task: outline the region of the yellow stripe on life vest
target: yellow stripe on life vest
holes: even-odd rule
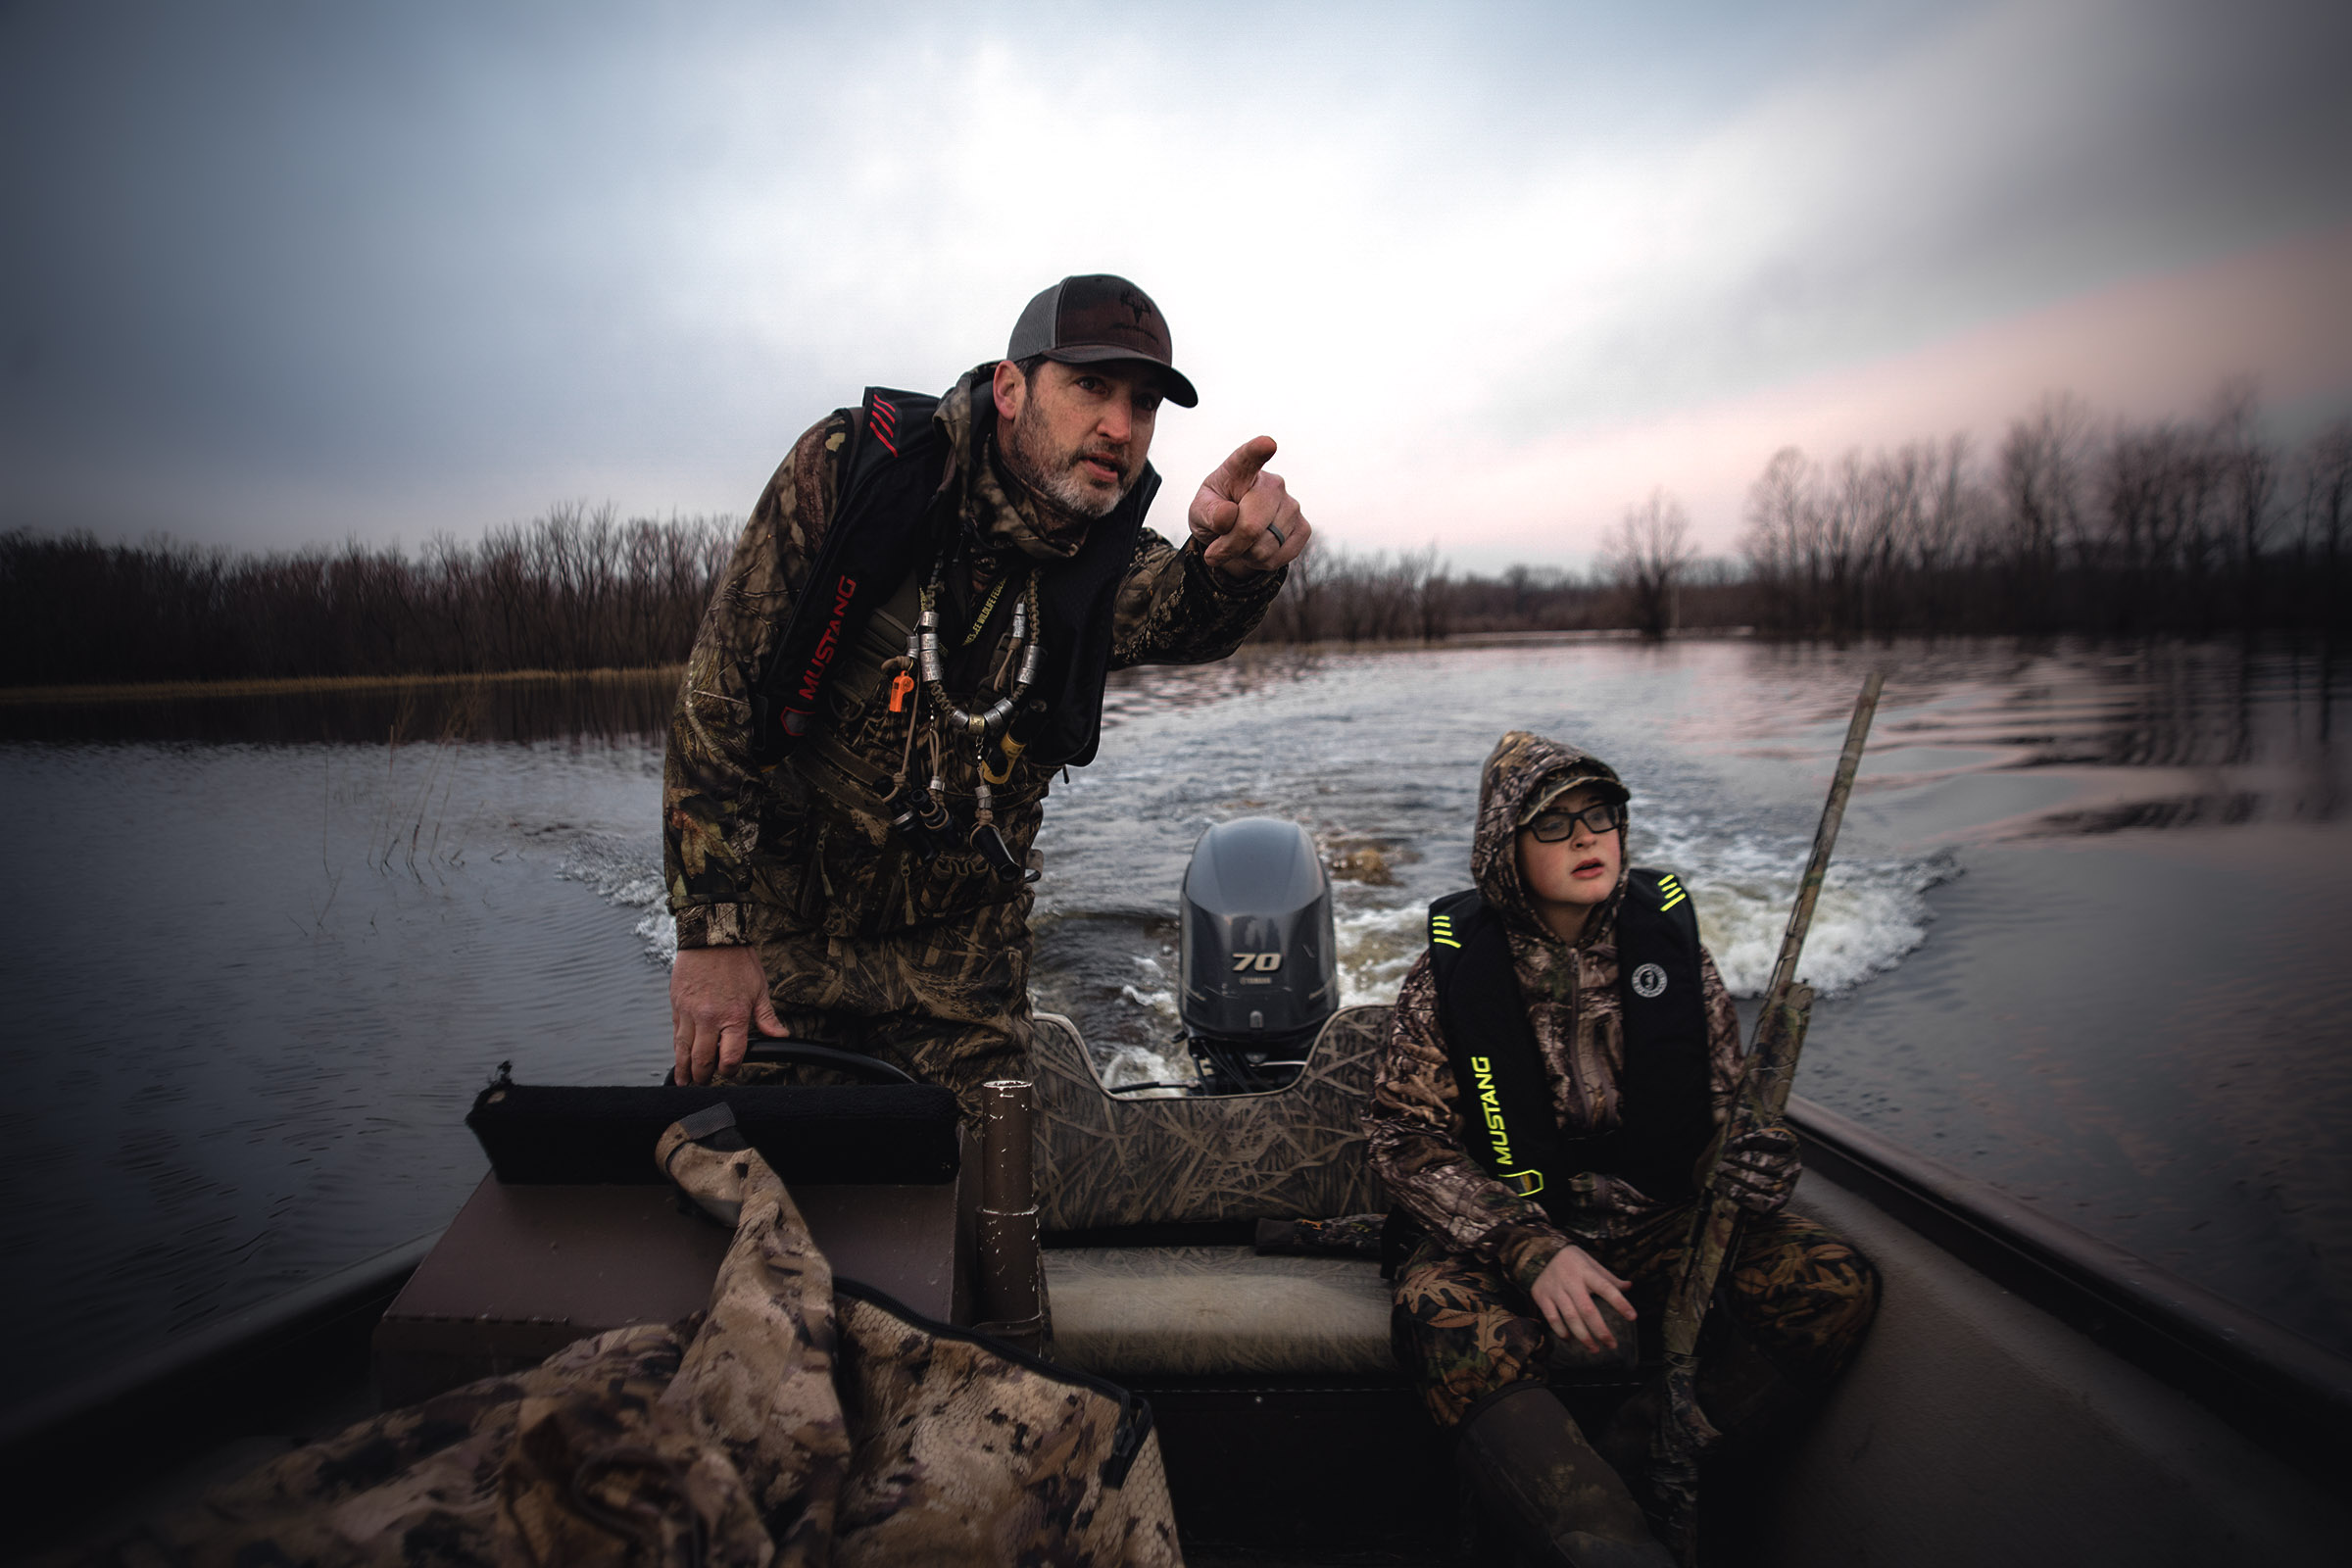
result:
[[[1669,874],[1660,879],[1660,890],[1669,895],[1660,907],[1660,912],[1665,912],[1687,899],[1688,895],[1673,875]]]

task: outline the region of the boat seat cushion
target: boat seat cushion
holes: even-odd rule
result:
[[[1148,1384],[1160,1379],[1308,1377],[1403,1382],[1389,1337],[1393,1288],[1371,1258],[1260,1254],[1246,1246],[1052,1248],[1043,1254],[1058,1362],[1119,1382]],[[1556,1384],[1615,1385],[1638,1381],[1644,1370],[1636,1350],[1637,1335],[1611,1312],[1621,1338],[1618,1351],[1581,1349],[1571,1340],[1552,1340],[1547,1351],[1549,1375]]]
[[[1062,1364],[1119,1381],[1236,1376],[1302,1375],[1392,1380],[1400,1376],[1390,1348],[1391,1288],[1372,1259],[1256,1254],[1249,1246],[1053,1249],[1044,1253],[1056,1359]]]

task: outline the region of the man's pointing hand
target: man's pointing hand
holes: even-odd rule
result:
[[[1277,449],[1273,438],[1260,436],[1242,445],[1202,481],[1187,514],[1192,536],[1204,561],[1229,578],[1236,580],[1276,569],[1298,557],[1304,550],[1312,530],[1279,475],[1262,470]]]

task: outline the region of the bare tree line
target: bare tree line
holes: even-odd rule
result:
[[[639,667],[683,661],[738,528],[728,517],[619,520],[612,510],[560,506],[532,522],[492,529],[476,544],[437,536],[417,554],[357,543],[253,556],[183,544],[105,545],[86,535],[0,534],[0,680],[13,685],[428,674]]]
[[[1745,547],[1758,629],[1786,636],[1837,638],[1968,632],[2210,636],[2227,631],[2347,628],[2347,497],[2352,494],[2352,422],[2338,422],[2289,454],[2260,438],[2250,383],[2227,383],[2204,419],[2099,425],[2079,399],[2056,394],[2012,423],[1990,461],[1981,461],[1965,435],[1912,443],[1866,458],[1851,451],[1825,468],[1791,446],[1778,453],[1749,492]]]
[[[2251,383],[2227,383],[2203,419],[2099,423],[2077,398],[2056,394],[2015,421],[1988,457],[1964,434],[1818,463],[1793,446],[1778,452],[1749,490],[1740,561],[1699,559],[1682,506],[1662,488],[1623,513],[1590,573],[1521,564],[1493,576],[1454,572],[1434,543],[1418,551],[1354,553],[1319,542],[1296,564],[1255,638],[1270,643],[1437,642],[1456,635],[1623,628],[1659,638],[1675,630],[1751,626],[1769,636],[1835,639],[1972,633],[2204,636],[2274,629],[2352,631],[2352,421],[2339,421],[2289,453],[2261,437]],[[612,510],[569,505],[468,544],[440,535],[416,554],[357,543],[256,556],[179,544],[105,545],[86,535],[0,534],[0,683],[16,685],[644,667],[682,661],[736,536],[733,518],[618,519]]]
[[[1964,433],[1869,455],[1851,450],[1826,467],[1793,446],[1779,451],[1749,490],[1740,561],[1698,557],[1683,506],[1661,487],[1626,512],[1604,537],[1592,574],[1517,564],[1496,576],[1455,575],[1436,551],[1357,555],[1315,547],[1299,562],[1258,636],[1269,642],[1436,641],[1452,634],[1624,628],[1657,639],[1676,630],[1750,626],[1767,635],[1799,638],[1955,634],[2214,635],[2226,631],[2352,630],[2352,420],[2335,423],[2290,454],[2261,438],[2251,381],[2224,384],[2204,419],[2099,423],[2078,398],[2055,394],[2013,422],[1987,461]]]

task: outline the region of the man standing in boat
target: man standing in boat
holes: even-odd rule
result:
[[[1438,1426],[1458,1436],[1456,1454],[1484,1521],[1513,1539],[1529,1560],[1592,1564],[1671,1563],[1619,1472],[1642,1470],[1661,1413],[1654,1389],[1621,1407],[1594,1450],[1546,1385],[1555,1362],[1616,1350],[1643,1312],[1655,1313],[1682,1263],[1701,1174],[1694,1168],[1732,1108],[1743,1066],[1733,1002],[1699,938],[1690,897],[1674,876],[1629,868],[1626,852],[1628,791],[1614,770],[1589,754],[1517,730],[1504,736],[1485,763],[1471,860],[1475,889],[1432,906],[1429,948],[1403,980],[1367,1119],[1370,1161],[1417,1237],[1396,1274],[1392,1340]],[[1698,1404],[1728,1437],[1747,1440],[1826,1387],[1849,1359],[1876,1309],[1878,1277],[1867,1259],[1826,1229],[1782,1211],[1800,1170],[1795,1135],[1775,1124],[1727,1139],[1711,1182],[1747,1211],[1700,1349]]]
[[[1280,477],[1263,469],[1276,444],[1262,435],[1242,445],[1198,487],[1181,549],[1142,525],[1159,479],[1147,461],[1161,402],[1196,406],[1194,386],[1173,365],[1170,333],[1153,301],[1123,277],[1073,275],[1035,296],[1016,322],[1004,360],[980,364],[940,399],[870,388],[860,407],[836,411],[802,436],[763,490],[704,617],[673,714],[664,770],[664,871],[679,941],[671,987],[676,1080],[703,1083],[740,1064],[754,1036],[786,1036],[869,1054],[957,1092],[970,1113],[979,1084],[1026,1072],[1033,841],[1052,773],[1094,757],[1107,671],[1137,664],[1204,662],[1228,656],[1259,621],[1311,532]]]

